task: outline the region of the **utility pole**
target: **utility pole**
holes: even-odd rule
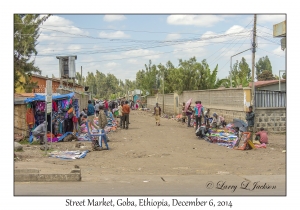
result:
[[[254,14],[254,20],[253,33],[252,50],[252,100],[253,112],[255,109],[254,105],[255,101],[255,93],[254,80],[255,64],[255,60],[256,44],[256,14]]]
[[[81,68],[81,79],[80,83],[82,83],[80,85],[82,86],[83,85],[82,72],[82,65]]]
[[[255,60],[256,44],[256,14],[254,14],[254,20],[253,33],[252,50],[252,108],[253,112],[255,112],[255,91],[254,78],[255,64]],[[253,133],[257,131],[255,129],[256,127],[255,118],[254,120]],[[252,133],[252,137],[251,141],[255,140],[254,139],[254,135]]]
[[[163,84],[163,114],[164,112],[164,69],[163,72],[163,82],[162,80]]]

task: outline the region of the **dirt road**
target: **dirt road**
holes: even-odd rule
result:
[[[196,137],[193,128],[188,128],[184,125],[173,120],[165,119],[161,119],[161,126],[156,126],[154,117],[149,112],[141,111],[132,111],[130,115],[130,126],[128,130],[117,130],[117,132],[109,134],[110,140],[109,144],[110,150],[96,151],[89,152],[85,158],[76,160],[63,160],[55,158],[50,158],[36,145],[24,145],[24,152],[16,152],[19,159],[15,162],[15,168],[37,168],[41,170],[41,173],[69,173],[72,168],[77,165],[81,168],[82,174],[82,181],[87,182],[96,182],[101,181],[101,175],[156,175],[160,176],[181,175],[214,175],[221,174],[244,175],[285,175],[286,171],[286,153],[281,152],[286,149],[285,135],[269,135],[269,144],[266,149],[260,149],[244,151],[239,151],[209,143]],[[69,150],[78,150],[75,146],[76,142],[61,142],[52,144],[53,148],[60,151]],[[91,146],[89,142],[84,142],[87,147]]]

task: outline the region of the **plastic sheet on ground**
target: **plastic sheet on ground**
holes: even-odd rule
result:
[[[84,151],[54,151],[49,154],[50,157],[58,158],[63,159],[81,159],[85,157],[88,152],[88,150]]]

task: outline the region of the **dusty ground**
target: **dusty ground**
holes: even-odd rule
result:
[[[101,174],[124,175],[205,175],[213,174],[256,175],[284,175],[286,172],[286,153],[281,152],[286,149],[286,135],[269,135],[269,144],[266,149],[260,148],[260,149],[244,151],[235,150],[209,143],[196,137],[193,128],[188,128],[184,125],[173,120],[165,119],[161,119],[161,126],[156,126],[154,118],[149,112],[141,111],[132,111],[130,115],[130,126],[128,130],[117,130],[117,132],[109,134],[110,140],[109,144],[110,150],[96,151],[89,152],[85,158],[76,160],[64,160],[48,157],[44,151],[40,150],[39,145],[23,145],[24,151],[15,153],[18,157],[15,163],[15,168],[37,168],[41,170],[41,173],[69,173],[72,168],[77,165],[82,169],[82,181],[98,181]],[[53,149],[61,151],[70,150],[78,150],[74,145],[78,142],[61,142],[52,144]],[[91,142],[83,142],[86,147],[80,150],[85,150],[90,148]]]

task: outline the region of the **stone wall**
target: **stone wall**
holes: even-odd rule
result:
[[[23,134],[21,135],[27,136],[29,131],[28,128],[26,120],[27,105],[25,104],[14,104],[14,133]]]
[[[257,130],[262,127],[267,131],[273,133],[285,133],[286,131],[286,108],[256,108],[255,111],[255,118],[256,128]]]

